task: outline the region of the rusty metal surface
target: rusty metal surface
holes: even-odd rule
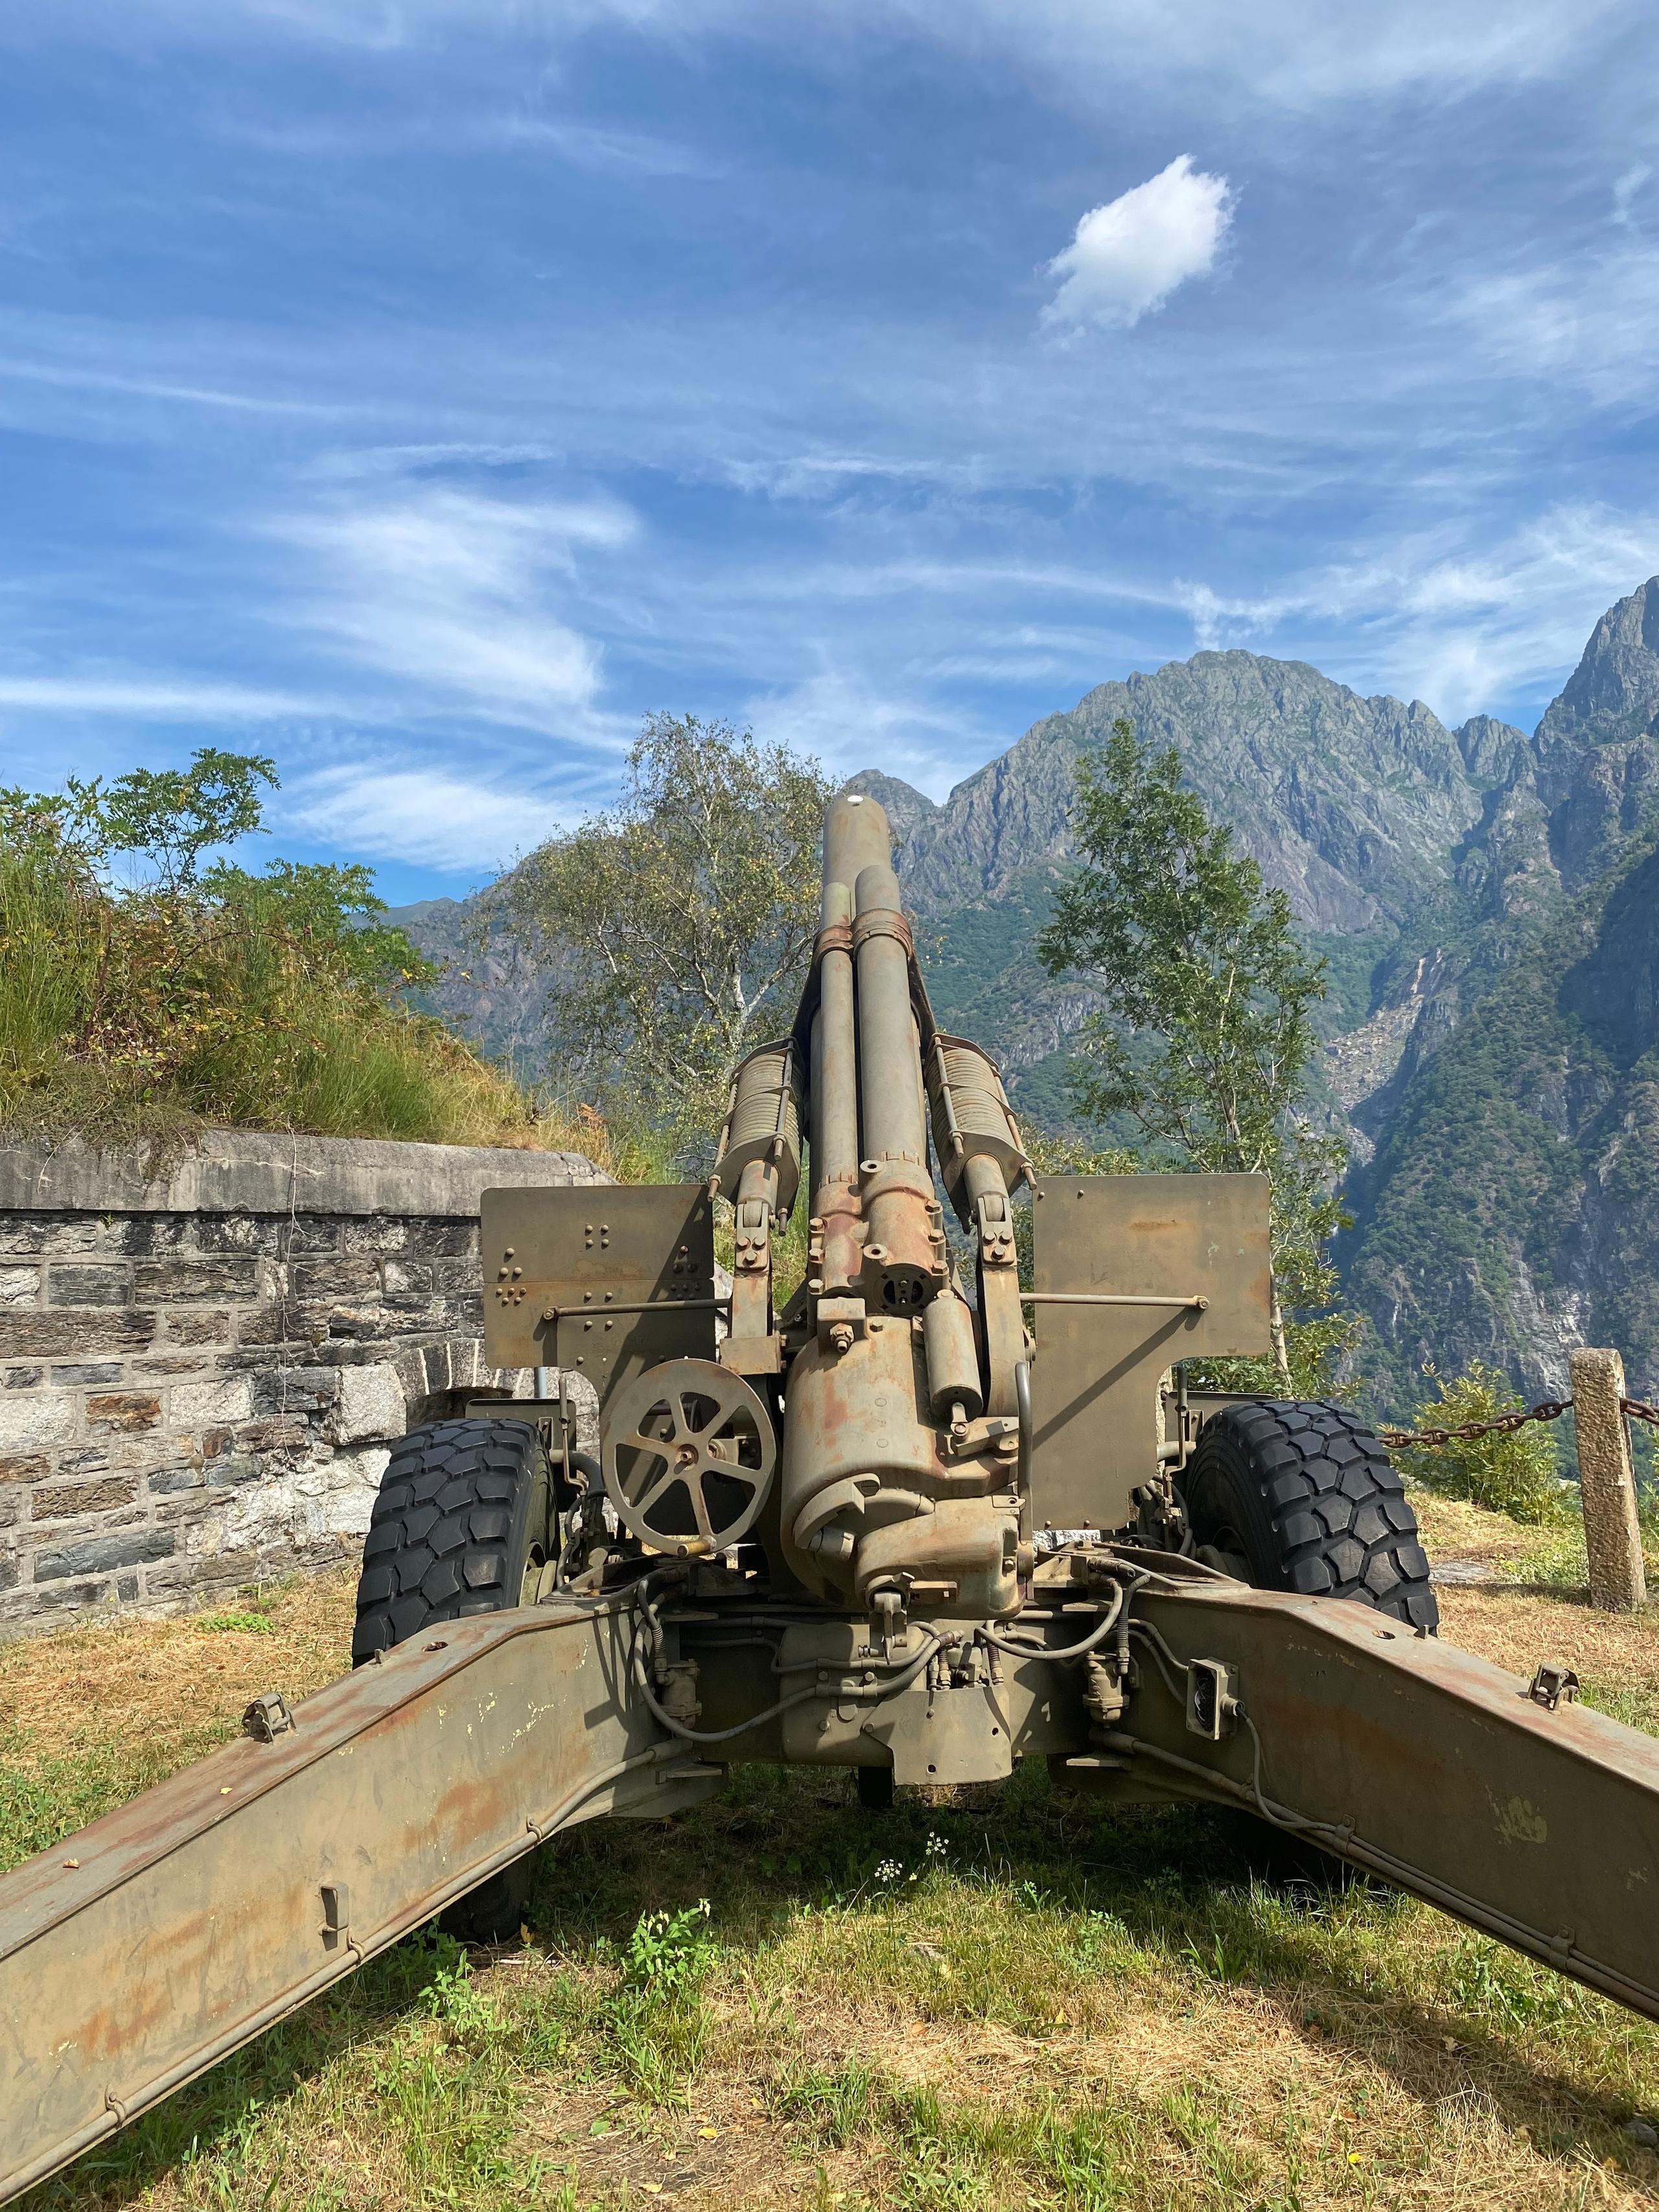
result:
[[[687,1308],[671,1301],[711,1301],[714,1296],[712,1203],[702,1185],[597,1187],[585,1189],[496,1189],[483,1194],[481,1223],[487,1360],[495,1369],[545,1365],[573,1370],[591,1378],[602,1398],[615,1382],[660,1359],[714,1357],[714,1313],[707,1304]]]
[[[1325,1826],[1312,1839],[1653,2018],[1659,2012],[1659,1741],[1573,1703],[1549,1709],[1533,1700],[1525,1680],[1358,1604],[1259,1591],[1225,1580],[1191,1581],[1140,1593],[1133,1609],[1179,1662],[1216,1659],[1233,1670],[1241,1718],[1219,1743],[1192,1734],[1149,1640],[1134,1642],[1139,1683],[1125,1728],[1146,1747],[1131,1764],[1200,1794],[1206,1771],[1221,1779],[1232,1802],[1254,1805],[1256,1796]]]
[[[1157,1386],[1164,1368],[1195,1355],[1255,1355],[1267,1352],[1271,1288],[1267,1177],[1224,1174],[1043,1178],[1035,1188],[1033,1218],[1034,1289],[1039,1292],[1099,1292],[1206,1298],[1205,1310],[1038,1305],[1035,1310],[1036,1357],[1032,1364],[1031,1515],[1034,1526],[1121,1528],[1133,1518],[1131,1492],[1152,1475],[1161,1437]]]
[[[538,1607],[451,1624],[319,1692],[295,1708],[295,1727],[264,1744],[244,1737],[0,1880],[0,2201],[40,2179],[559,1827],[643,1797],[668,1811],[718,1780],[622,1693],[628,1625],[613,1617]]]

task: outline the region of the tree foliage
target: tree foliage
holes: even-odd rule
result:
[[[485,910],[547,962],[556,1085],[587,1094],[618,1120],[642,1113],[692,1149],[717,1133],[729,1067],[756,1044],[788,1027],[818,921],[819,895],[816,854],[830,786],[816,763],[738,732],[727,723],[663,714],[651,716],[630,752],[620,802],[537,850],[495,890]]]
[[[1144,1166],[1267,1174],[1272,1178],[1274,1273],[1273,1375],[1279,1387],[1310,1394],[1328,1387],[1331,1365],[1353,1339],[1353,1324],[1329,1310],[1336,1281],[1325,1246],[1345,1219],[1333,1187],[1346,1159],[1340,1144],[1312,1130],[1304,1110],[1308,1072],[1317,1042],[1312,1016],[1326,989],[1323,963],[1301,944],[1285,893],[1264,885],[1259,867],[1182,784],[1179,753],[1143,746],[1127,719],[1119,719],[1101,750],[1079,761],[1074,823],[1079,866],[1057,891],[1052,919],[1038,938],[1038,955],[1049,975],[1080,971],[1104,1002],[1079,1034],[1073,1095],[1085,1118],[1134,1133]]]
[[[1443,1445],[1407,1448],[1395,1455],[1400,1468],[1427,1486],[1527,1523],[1549,1522],[1565,1516],[1559,1475],[1559,1448],[1553,1428],[1534,1423],[1509,1433],[1454,1440]],[[1526,1401],[1515,1391],[1506,1376],[1476,1358],[1457,1377],[1445,1377],[1429,1362],[1423,1370],[1437,1394],[1419,1402],[1413,1425],[1419,1428],[1449,1428],[1480,1423],[1526,1409]]]
[[[11,1132],[172,1139],[207,1123],[461,1141],[534,1140],[531,1113],[512,1087],[432,1021],[411,1015],[400,1001],[404,987],[435,973],[385,915],[368,868],[273,860],[259,875],[209,856],[231,839],[262,829],[260,790],[276,781],[269,761],[204,749],[186,770],[139,770],[109,785],[72,780],[62,793],[0,791],[0,1124]]]

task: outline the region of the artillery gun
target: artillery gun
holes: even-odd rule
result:
[[[1565,1669],[1542,1668],[1530,1685],[1443,1644],[1412,1508],[1376,1438],[1339,1407],[1188,1393],[1187,1363],[1266,1350],[1271,1285],[1265,1182],[1251,1176],[1034,1176],[992,1060],[935,1024],[902,907],[885,817],[874,800],[843,794],[825,818],[823,922],[793,1030],[738,1067],[717,1165],[707,1185],[489,1192],[481,1220],[490,1364],[541,1371],[535,1401],[483,1401],[394,1448],[365,1545],[351,1674],[291,1709],[274,1692],[249,1707],[244,1736],[0,1881],[0,2200],[44,2178],[440,1910],[465,1910],[477,1930],[513,1926],[528,1856],[576,1821],[662,1816],[716,1791],[732,1759],[851,1765],[872,1808],[902,1784],[994,1783],[1031,1759],[1105,1806],[1182,1799],[1220,1807],[1419,1896],[1651,2018],[1659,2014],[1659,1743],[1577,1705]],[[799,1202],[810,1206],[805,1280],[778,1310],[773,1267],[779,1228]],[[718,1289],[713,1217],[720,1194],[734,1210],[730,1292]],[[1030,1190],[1033,1279],[1021,1285],[1012,1199]],[[575,1401],[598,1401],[598,1457],[575,1448]],[[944,1205],[968,1237],[974,1298],[960,1289]]]

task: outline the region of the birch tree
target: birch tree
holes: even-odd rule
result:
[[[817,861],[823,810],[832,788],[817,763],[718,721],[661,714],[650,716],[629,754],[620,801],[532,853],[491,895],[489,914],[545,960],[556,1087],[586,1098],[625,1125],[647,1121],[694,1152],[717,1134],[729,1066],[757,1044],[789,1027],[817,923],[820,896]]]

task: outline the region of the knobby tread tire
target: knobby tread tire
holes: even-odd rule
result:
[[[471,1419],[442,1422],[413,1431],[392,1447],[365,1540],[352,1649],[354,1666],[436,1623],[507,1608],[519,1603],[526,1565],[546,1540],[548,1474],[538,1433],[522,1421]]]
[[[1438,1607],[1414,1514],[1397,1473],[1376,1435],[1355,1414],[1328,1401],[1288,1401],[1264,1399],[1232,1405],[1205,1424],[1182,1487],[1195,1542],[1210,1545],[1226,1528],[1237,1537],[1256,1586],[1353,1600],[1431,1633],[1438,1626]]]

